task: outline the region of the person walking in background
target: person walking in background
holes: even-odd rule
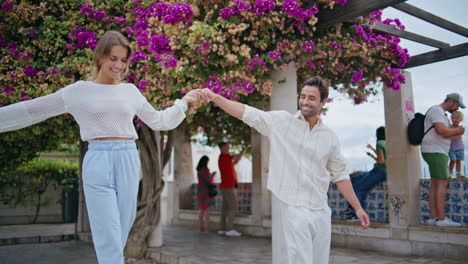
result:
[[[176,100],[173,106],[163,111],[156,111],[134,84],[120,82],[128,71],[131,54],[131,48],[129,42],[120,32],[108,31],[100,39],[94,51],[93,58],[94,73],[89,81],[78,81],[48,95],[0,108],[0,133],[23,128],[65,113],[70,113],[79,124],[81,140],[88,141],[88,149],[83,162],[83,187],[95,251],[100,264],[124,264],[123,251],[136,214],[140,166],[139,156],[135,141],[138,137],[133,122],[135,114],[153,130],[170,130],[176,128],[184,119],[188,104],[196,102],[204,97],[200,90],[191,90],[180,100]]]
[[[456,168],[456,178],[462,178],[463,176],[461,172],[462,164],[463,159],[464,161],[464,144],[462,139],[462,135],[458,135],[451,138],[450,150],[449,153],[450,163],[449,165],[450,175],[453,175],[454,168]],[[459,111],[455,111],[451,114],[452,128],[456,128],[460,126],[460,124],[463,120],[463,113]]]
[[[234,166],[238,163],[245,151],[245,148],[239,155],[230,155],[230,145],[226,142],[222,142],[217,146],[219,146],[221,153],[218,160],[218,165],[221,176],[220,190],[222,195],[222,205],[219,234],[229,236],[241,236],[241,233],[234,229],[234,221],[238,206],[236,189],[238,184],[237,174]]]
[[[210,196],[209,188],[214,185],[214,176],[216,172],[210,173],[208,166],[209,158],[205,155],[200,158],[200,159],[196,168],[198,177],[197,194],[196,203],[197,201],[197,208],[199,211],[199,228],[200,232],[209,232],[208,228],[210,216],[210,208],[214,203],[214,197]]]
[[[455,112],[460,107],[465,108],[463,101],[462,96],[457,93],[452,93],[447,95],[442,104],[433,106],[429,109],[426,115],[424,123],[424,131],[428,131],[424,137],[421,146],[422,157],[428,165],[431,179],[429,194],[429,218],[426,224],[442,227],[461,227],[460,223],[454,221],[445,215],[445,208],[447,187],[449,175],[449,170],[448,166],[449,160],[448,154],[451,142],[450,137],[459,136],[464,134],[465,128],[461,126],[451,128],[449,121],[445,113],[447,111],[451,113]]]
[[[368,192],[378,184],[383,181],[387,180],[386,163],[386,150],[385,131],[385,127],[381,127],[377,128],[376,132],[376,136],[377,140],[375,149],[372,145],[368,144],[367,147],[372,150],[374,154],[367,152],[367,155],[375,160],[374,168],[368,172],[363,172],[351,177],[352,185],[358,199],[364,209],[366,208],[365,201],[366,196]],[[350,221],[360,221],[357,217],[353,208],[348,204],[348,208],[345,213],[346,219]]]
[[[367,228],[370,224],[369,218],[361,206],[353,190],[349,176],[349,167],[340,150],[340,145],[336,134],[322,122],[320,115],[328,97],[328,87],[321,77],[317,76],[308,79],[302,84],[299,100],[299,110],[294,114],[284,111],[263,111],[241,103],[229,100],[206,88],[202,90],[209,100],[229,114],[241,120],[269,138],[270,146],[269,171],[267,187],[272,193],[272,256],[273,264],[290,264],[305,263],[322,264],[329,263],[331,236],[331,210],[328,206],[327,199],[327,192],[331,181],[337,184],[339,190],[356,211],[357,215],[361,222],[361,228]]]

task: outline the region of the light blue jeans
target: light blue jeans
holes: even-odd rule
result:
[[[88,150],[84,158],[83,165],[83,183],[86,202],[91,228],[94,245],[99,264],[124,264],[124,259],[123,251],[125,247],[129,232],[135,220],[140,168],[140,162],[135,142],[132,140],[113,140],[105,141],[93,140],[89,141]]]

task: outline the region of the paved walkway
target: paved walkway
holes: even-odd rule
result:
[[[220,236],[214,233],[200,233],[190,228],[182,227],[167,226],[163,228],[164,247],[150,249],[150,255],[154,259],[139,260],[132,262],[136,264],[152,264],[157,263],[174,264],[254,264],[271,263],[271,240],[264,238],[243,237],[235,238]],[[0,264],[26,264],[30,263],[39,264],[97,264],[93,247],[90,243],[75,241],[64,241],[51,243],[51,241],[60,241],[59,238],[69,238],[74,232],[74,224],[62,225],[0,226],[0,242],[11,241],[24,242],[28,244],[21,244],[7,245],[3,242],[0,247]],[[332,248],[331,253],[330,264],[417,264],[462,264],[462,261],[434,258],[410,257],[386,255],[379,253],[359,250],[339,248]],[[26,237],[37,237],[38,241],[25,240]],[[15,235],[24,239],[23,240],[11,238]]]

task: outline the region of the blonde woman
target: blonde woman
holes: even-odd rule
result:
[[[140,162],[135,142],[137,135],[133,123],[133,119],[135,115],[154,130],[170,130],[178,126],[184,119],[189,104],[197,101],[203,97],[200,90],[189,91],[181,100],[176,100],[174,106],[157,112],[133,84],[120,82],[128,71],[131,49],[128,41],[120,32],[108,31],[101,38],[94,52],[93,59],[94,72],[91,80],[76,82],[61,89],[52,94],[0,108],[0,133],[23,128],[64,113],[70,113],[78,123],[82,140],[90,142],[83,164],[83,184],[95,250],[99,264],[124,264],[123,250],[126,244],[128,234],[135,219],[140,166]]]

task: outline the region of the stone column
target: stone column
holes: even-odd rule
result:
[[[419,186],[421,177],[421,170],[419,148],[408,144],[407,135],[407,126],[409,121],[414,115],[414,102],[411,75],[409,72],[403,72],[407,82],[401,86],[401,90],[395,91],[388,87],[384,87],[385,120],[386,128],[387,167],[389,210],[390,234],[391,238],[404,240],[408,239],[408,227],[413,225],[418,224],[420,208]]]
[[[279,71],[275,71],[271,72],[270,77],[272,81],[273,85],[272,95],[270,101],[270,110],[285,110],[293,114],[298,110],[297,82],[297,71],[294,62],[290,62],[285,70]]]
[[[293,114],[297,111],[298,107],[297,84],[297,71],[294,62],[291,62],[286,69],[279,71],[275,71],[271,72],[270,76],[273,85],[272,94],[270,100],[270,110],[285,110]],[[269,191],[267,191],[267,187],[269,168],[269,161],[270,147],[268,139],[262,136],[261,139],[261,179],[263,194],[262,198],[263,210],[263,215],[271,217],[271,195]]]
[[[174,182],[176,186],[175,189],[176,195],[178,195],[178,201],[175,205],[176,210],[179,209],[192,209],[192,197],[191,193],[190,188],[193,182],[193,174],[192,155],[191,144],[189,135],[183,125],[175,130],[174,151]]]

